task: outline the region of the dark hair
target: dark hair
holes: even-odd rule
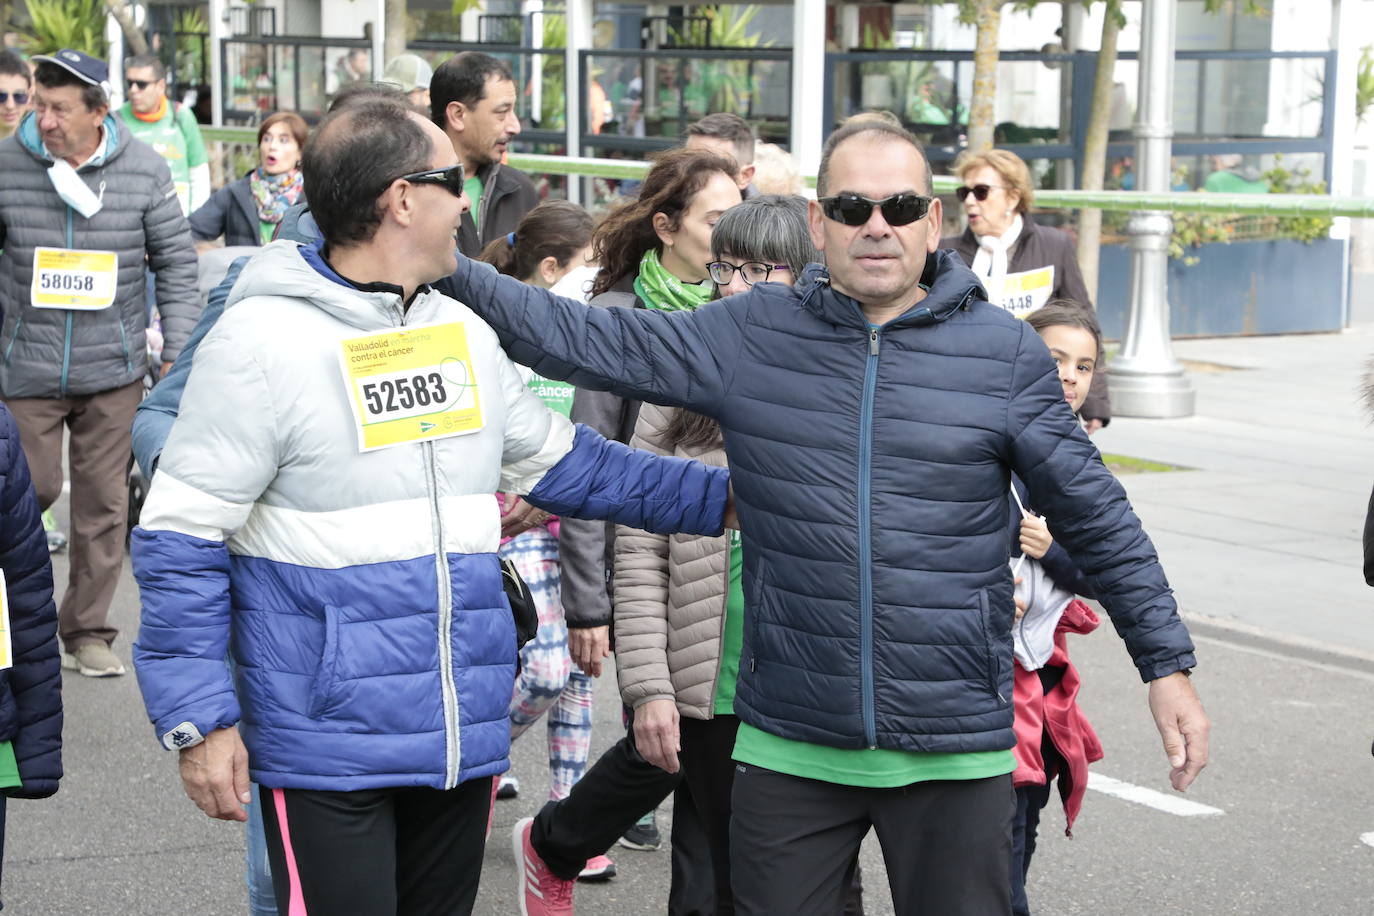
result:
[[[166,66],[160,58],[151,54],[131,56],[125,60],[125,73],[134,68],[149,68],[153,70],[154,81],[165,79],[167,73]]]
[[[377,199],[399,175],[429,169],[434,153],[431,140],[403,107],[386,101],[363,101],[327,116],[316,129],[305,147],[302,159],[303,182],[310,191],[310,207],[326,243],[331,246],[365,242],[373,237],[384,215]]]
[[[1100,359],[1102,344],[1102,334],[1094,310],[1088,306],[1075,300],[1060,298],[1051,300],[1043,307],[1027,315],[1024,320],[1039,334],[1049,327],[1063,326],[1085,330],[1094,338]]]
[[[915,149],[922,163],[925,175],[922,193],[927,196],[933,196],[933,182],[930,166],[920,142],[913,134],[880,118],[856,116],[829,136],[823,148],[817,179],[816,189],[818,197],[826,196],[828,189],[830,163],[835,150],[846,141],[859,136],[869,136],[871,140],[907,143]]]
[[[458,54],[447,60],[434,70],[430,85],[431,105],[430,116],[434,123],[444,129],[447,125],[447,108],[450,103],[456,101],[462,103],[467,109],[475,108],[485,97],[486,85],[490,77],[495,76],[499,79],[513,81],[513,75],[508,65],[499,59],[485,53],[476,51],[467,51]]]
[[[397,104],[407,109],[411,109],[407,94],[394,84],[383,82],[371,82],[364,81],[350,83],[339,89],[331,101],[328,110],[331,114],[364,101],[383,101]]]
[[[733,160],[706,151],[681,148],[667,151],[659,157],[643,181],[638,198],[621,206],[605,218],[593,236],[593,255],[601,267],[592,287],[593,295],[606,292],[623,279],[636,273],[641,259],[647,251],[659,248],[661,243],[654,229],[653,218],[658,212],[666,215],[672,228],[677,229],[682,214],[715,173],[722,173],[737,181],[738,169]]]
[[[755,137],[749,124],[741,117],[732,113],[713,113],[705,116],[687,127],[687,137],[701,137],[724,140],[731,144],[738,164],[742,167],[753,163],[755,159]]]
[[[300,149],[304,151],[309,135],[309,127],[303,118],[295,112],[287,111],[280,111],[271,115],[262,122],[257,133],[257,141],[260,145],[265,134],[272,127],[278,124],[285,124]]]
[[[787,264],[796,278],[808,263],[821,261],[821,256],[811,239],[807,216],[807,201],[801,197],[790,195],[762,195],[743,202],[724,213],[711,232],[711,251],[717,258],[727,253],[743,259]]]
[[[540,204],[525,215],[511,236],[502,236],[489,243],[480,254],[479,259],[496,267],[498,271],[524,281],[530,277],[545,258],[553,256],[561,268],[588,245],[593,229],[593,219],[582,207],[565,200],[550,200]]]
[[[28,84],[32,86],[32,73],[27,63],[16,53],[8,49],[0,49],[0,75],[22,76]]]
[[[92,85],[65,68],[49,61],[39,61],[33,77],[38,85],[47,89],[53,89],[74,86],[80,88],[82,102],[89,112],[101,107],[109,108],[109,101],[104,89],[98,85]]]

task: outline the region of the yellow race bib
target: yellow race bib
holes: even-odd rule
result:
[[[993,282],[989,284],[988,292],[992,302],[1001,306],[1017,317],[1022,318],[1046,305],[1054,288],[1055,268],[1051,265],[1038,269],[1007,274],[1000,284]]]
[[[39,247],[35,249],[31,290],[31,304],[37,308],[96,311],[112,306],[115,298],[118,276],[118,254],[112,251],[89,251]]]
[[[340,356],[343,375],[355,421],[360,452],[420,441],[474,433],[483,428],[479,391],[463,323],[403,327],[341,340]]]

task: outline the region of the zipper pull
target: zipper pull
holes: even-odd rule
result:
[[[879,353],[879,330],[875,328],[870,330],[869,347],[871,356],[877,356]]]

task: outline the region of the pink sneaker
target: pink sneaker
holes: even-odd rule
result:
[[[530,837],[533,818],[523,818],[515,823],[512,833],[512,844],[520,882],[517,893],[521,916],[572,916],[574,881],[561,879],[552,873],[533,848]]]
[[[616,875],[616,867],[613,861],[607,856],[603,854],[588,860],[585,867],[579,874],[577,880],[587,882],[601,882],[608,881]]]

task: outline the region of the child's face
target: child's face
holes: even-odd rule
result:
[[[1098,351],[1096,340],[1089,331],[1079,328],[1059,325],[1046,328],[1040,332],[1043,339],[1056,363],[1066,401],[1076,413],[1086,400],[1096,366]]]

